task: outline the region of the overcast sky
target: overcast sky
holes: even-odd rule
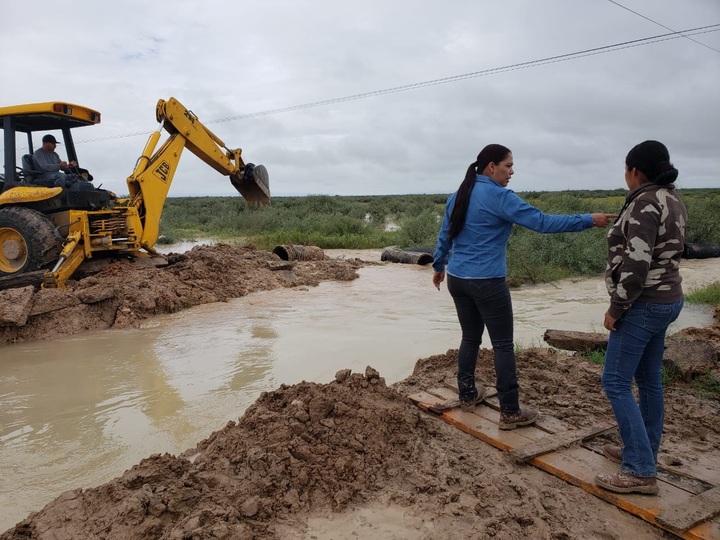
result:
[[[127,194],[126,179],[154,128],[156,100],[174,97],[190,109],[232,148],[241,147],[246,161],[267,165],[274,195],[449,193],[455,190],[483,145],[500,142],[513,150],[516,171],[509,187],[517,191],[622,188],[625,153],[644,139],[659,139],[669,147],[672,161],[680,171],[678,187],[720,187],[720,31],[604,53],[316,107],[257,115],[275,110],[489,70],[653,36],[678,31],[720,23],[720,0],[618,0],[633,13],[608,0],[453,0],[426,2],[405,0],[319,1],[276,0],[34,1],[31,8],[15,0],[0,0],[0,73],[0,106],[59,100],[85,105],[102,112],[102,124],[74,132],[81,163],[108,189]],[[186,150],[169,195],[236,195],[228,181]]]

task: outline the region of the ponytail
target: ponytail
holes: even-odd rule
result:
[[[451,240],[456,237],[464,226],[469,200],[476,181],[477,169],[477,161],[468,167],[465,177],[459,188],[458,188],[450,220],[449,240]]]
[[[471,194],[476,182],[476,176],[482,174],[491,162],[497,164],[507,157],[511,152],[507,147],[497,144],[489,144],[477,155],[477,160],[469,165],[464,178],[460,186],[457,191],[452,212],[450,218],[449,240],[452,241],[460,232],[464,226]]]

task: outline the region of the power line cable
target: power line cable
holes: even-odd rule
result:
[[[614,0],[607,0],[615,5],[632,13],[665,29],[670,31],[675,32],[673,29],[640,13],[637,12],[625,6]],[[714,48],[708,45],[693,39],[687,36],[682,36],[697,44],[709,49],[720,54],[720,50]]]
[[[590,56],[676,39],[683,37],[713,32],[720,30],[720,24],[706,26],[663,34],[569,53],[473,72],[415,83],[340,97],[323,100],[251,113],[226,117],[203,122],[205,124],[212,124],[244,119],[254,118],[295,111],[303,110],[401,92],[432,86],[451,83],[464,80],[501,73],[518,70]],[[154,131],[138,132],[97,138],[80,141],[77,144],[118,139],[150,134]]]

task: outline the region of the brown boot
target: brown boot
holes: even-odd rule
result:
[[[620,472],[612,474],[598,474],[595,478],[596,485],[613,492],[622,493],[637,493],[653,495],[657,495],[659,490],[656,477],[637,477],[628,473]]]
[[[538,416],[538,412],[531,409],[521,409],[514,413],[509,413],[501,412],[500,421],[498,427],[503,430],[511,430],[522,426],[526,426],[534,423]]]
[[[486,389],[481,386],[476,389],[478,393],[474,400],[466,401],[460,401],[460,407],[462,411],[467,412],[473,412],[476,405],[480,403],[484,400],[486,393]]]
[[[605,444],[602,449],[605,456],[612,461],[616,463],[622,463],[622,451],[621,447],[613,444]]]

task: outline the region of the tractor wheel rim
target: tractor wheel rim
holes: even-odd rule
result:
[[[28,247],[25,240],[21,234],[14,229],[5,227],[0,227],[0,271],[8,274],[17,272],[23,268],[27,261],[28,255]]]

